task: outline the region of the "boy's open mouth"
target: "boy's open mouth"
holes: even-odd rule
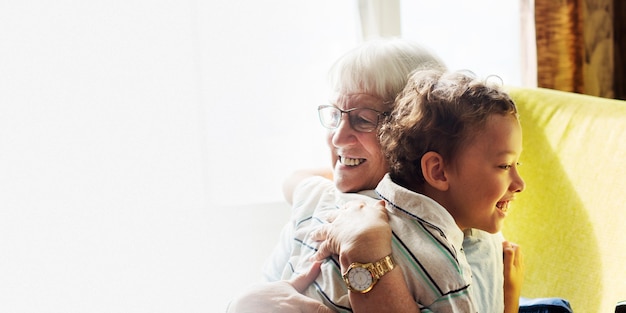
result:
[[[496,206],[498,209],[500,211],[504,213],[508,213],[507,212],[509,208],[509,205],[510,201],[501,201],[497,203]]]

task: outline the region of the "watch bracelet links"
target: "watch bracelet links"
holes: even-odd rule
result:
[[[384,274],[394,269],[395,265],[391,255],[389,255],[374,263],[372,267],[374,276],[376,279],[380,279]]]

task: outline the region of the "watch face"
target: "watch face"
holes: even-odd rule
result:
[[[372,286],[373,278],[369,270],[365,268],[361,267],[353,267],[348,273],[348,278],[350,285],[354,290],[363,292],[369,290]]]

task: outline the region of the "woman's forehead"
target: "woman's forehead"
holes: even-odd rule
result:
[[[371,94],[360,92],[353,92],[351,93],[341,93],[336,95],[331,102],[335,105],[343,109],[357,107],[366,107],[384,111],[386,111],[390,105],[386,102],[380,97]]]

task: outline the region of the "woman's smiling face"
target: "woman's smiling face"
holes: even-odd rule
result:
[[[340,192],[355,192],[374,189],[389,169],[381,150],[376,130],[369,132],[358,132],[350,124],[347,114],[342,114],[339,126],[335,129],[328,131],[327,142],[329,146],[334,169],[333,173],[336,186]],[[362,93],[341,94],[334,104],[343,111],[356,108],[368,108],[383,112],[388,110],[387,106],[381,98]]]

